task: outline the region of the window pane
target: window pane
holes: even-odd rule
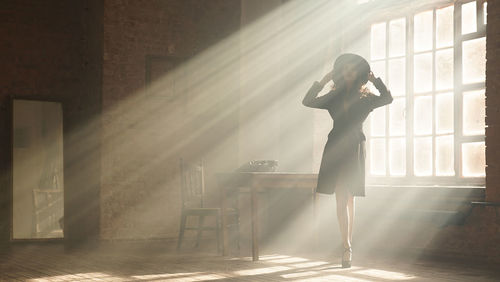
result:
[[[453,76],[454,72],[453,65],[453,47],[448,49],[442,50],[436,52],[436,90],[453,89]]]
[[[390,104],[389,109],[390,120],[389,124],[390,136],[405,136],[405,110],[406,106],[405,104],[406,98],[397,98]]]
[[[436,47],[438,48],[445,47],[453,45],[453,39],[454,31],[453,27],[454,11],[454,5],[436,10]]]
[[[421,97],[416,97],[414,104],[414,131],[416,135],[432,134],[432,96],[423,96]]]
[[[371,135],[374,136],[385,136],[386,132],[386,111],[385,107],[380,107],[376,109],[371,113],[370,127],[371,125]]]
[[[462,144],[462,164],[463,176],[468,177],[485,177],[485,142],[474,142],[472,143],[466,143]]]
[[[414,49],[416,52],[429,50],[433,48],[432,47],[433,11],[429,11],[423,12],[415,15],[414,20]]]
[[[385,62],[387,61],[383,60],[385,61],[380,61],[372,62],[371,65],[371,69],[374,74],[376,77],[380,77],[383,81],[386,81],[385,70],[386,70],[385,66],[386,66]],[[368,86],[369,90],[373,93],[380,94],[377,89],[376,89],[372,83],[369,83]]]
[[[486,26],[487,22],[487,2],[484,2],[483,5],[483,22]]]
[[[476,32],[477,28],[476,23],[477,18],[476,17],[476,1],[473,1],[462,5],[462,34],[466,34],[474,32]]]
[[[468,83],[481,82],[485,81],[486,52],[486,41],[485,37],[480,38],[466,41],[463,42],[462,49],[463,54],[462,57],[462,62],[463,66],[462,70],[463,76],[463,83]]]
[[[371,58],[372,60],[385,58],[386,50],[386,23],[384,22],[385,23],[373,24],[371,27]]]
[[[406,80],[405,73],[405,58],[395,59],[389,60],[388,66],[389,68],[389,76],[388,85],[392,95],[395,96],[405,96],[406,92],[405,85]]]
[[[386,175],[386,164],[385,160],[386,156],[385,143],[385,139],[379,138],[375,138],[370,140],[370,167],[372,175]]]
[[[483,88],[483,90],[464,92],[463,97],[463,135],[485,135],[485,93]]]
[[[424,92],[428,92],[432,90],[432,53],[427,53],[414,56],[414,88],[415,92],[419,93]]]
[[[406,21],[405,17],[400,19],[392,20],[389,24],[390,35],[389,40],[389,56],[393,57],[396,56],[405,56],[405,48],[406,40],[405,36],[406,32]]]
[[[389,146],[390,154],[390,172],[391,176],[404,176],[406,173],[406,143],[405,138],[392,138],[389,143],[390,147]]]
[[[372,62],[371,65],[371,69],[373,73],[374,73],[376,77],[380,77],[384,82],[386,80],[385,71],[386,71],[385,66],[385,61],[379,61],[375,62]]]
[[[415,175],[420,176],[428,176],[432,175],[432,137],[419,137],[414,139],[414,171]]]
[[[453,133],[454,129],[454,108],[453,93],[445,93],[436,95],[436,131],[438,134],[449,133]]]
[[[436,176],[451,176],[455,174],[454,169],[454,149],[453,136],[448,134],[448,136],[436,137]]]

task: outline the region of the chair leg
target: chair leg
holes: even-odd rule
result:
[[[221,232],[219,231],[224,231],[221,229],[225,227],[221,225],[221,222],[220,217],[221,217],[220,213],[217,213],[216,216],[216,220],[215,227],[216,235],[217,253],[221,253]]]
[[[195,247],[199,248],[199,242],[201,237],[203,225],[204,225],[204,220],[205,216],[202,215],[200,216],[199,217],[198,225],[197,238]]]
[[[240,212],[239,206],[240,208],[239,201],[239,196],[238,194],[234,197],[236,197],[235,204],[236,210],[235,217],[236,225],[236,238],[237,248],[238,256],[240,253],[240,240],[241,236],[240,227]]]
[[[238,255],[240,251],[240,221],[239,212],[236,216],[236,227],[237,231],[236,229],[237,234],[236,235],[237,245]]]
[[[179,251],[181,247],[182,240],[184,235],[186,222],[187,217],[186,214],[183,213],[181,216],[181,218],[179,234],[177,245],[177,251]]]

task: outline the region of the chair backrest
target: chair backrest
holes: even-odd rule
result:
[[[182,208],[200,208],[204,206],[204,195],[205,191],[204,174],[204,167],[203,160],[196,162],[187,164],[181,157],[180,161],[181,183]]]

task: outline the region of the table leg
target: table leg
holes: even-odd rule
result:
[[[319,237],[318,236],[318,228],[317,209],[317,197],[316,190],[314,187],[312,190],[312,205],[313,225],[313,237],[314,239],[313,248],[315,251],[319,249],[318,246]]]
[[[251,214],[252,236],[252,260],[254,261],[258,261],[259,259],[259,254],[258,233],[258,204],[257,200],[258,194],[257,187],[253,185],[250,187],[251,193]]]
[[[226,192],[225,187],[220,187],[221,199],[221,225],[222,230],[221,234],[222,238],[222,252],[223,256],[227,256],[229,252],[228,236],[227,223],[227,205]]]

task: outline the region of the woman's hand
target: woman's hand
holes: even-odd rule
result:
[[[372,71],[370,71],[368,75],[368,80],[373,83],[376,79],[376,78]]]
[[[333,70],[328,73],[321,79],[320,84],[324,86],[325,85],[331,80],[332,80],[332,76]]]

